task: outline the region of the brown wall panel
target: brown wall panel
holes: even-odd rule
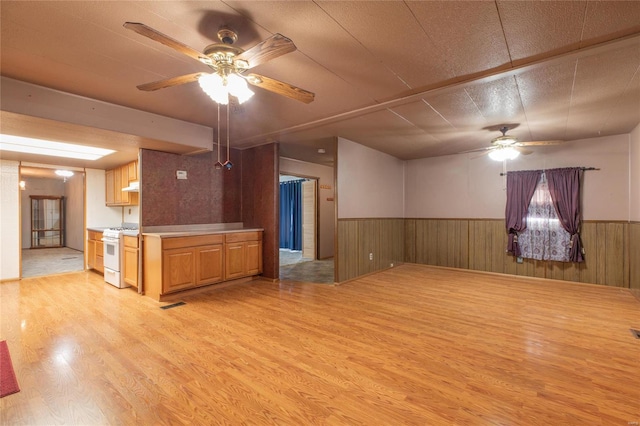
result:
[[[337,257],[338,273],[338,282],[342,282],[356,277],[387,268],[392,264],[404,261],[405,239],[405,224],[404,219],[396,218],[374,218],[370,219],[338,219],[338,253]],[[373,260],[369,260],[369,253],[373,254]]]
[[[141,203],[141,226],[154,226],[242,222],[241,196],[242,152],[231,149],[231,159],[235,166],[232,170],[215,170],[214,166],[216,159],[211,152],[193,156],[187,156],[157,151],[142,149],[140,165]],[[181,181],[175,177],[178,170],[187,171],[187,179]]]
[[[585,255],[585,262],[582,262],[579,266],[579,279],[576,281],[587,283],[598,283],[597,270],[598,272],[597,243],[597,233],[598,223],[593,222],[582,223],[581,238]]]
[[[416,220],[412,219],[406,219],[404,222],[404,244],[405,262],[416,263]]]
[[[629,276],[630,276],[629,285],[630,288],[640,290],[640,223],[629,223],[629,267],[630,271]]]
[[[278,163],[279,159],[277,144],[267,144],[242,151],[242,219],[245,227],[255,227],[264,228],[263,241],[263,276],[274,279],[278,278],[279,268],[279,171]]]
[[[406,248],[404,261],[431,265],[453,267],[517,275],[626,287],[633,285],[639,287],[640,267],[640,224],[629,224],[621,222],[583,222],[581,235],[585,252],[585,262],[578,264],[574,263],[552,262],[523,259],[522,263],[517,263],[516,259],[506,253],[507,236],[502,219],[406,219],[405,230],[416,230],[406,235],[405,247],[415,249],[415,255]]]
[[[345,281],[354,278],[358,276],[358,225],[357,221],[351,220],[339,220],[337,230],[338,235],[337,260],[337,267],[338,271],[337,282]]]

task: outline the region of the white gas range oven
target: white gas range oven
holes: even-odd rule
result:
[[[124,247],[123,238],[124,235],[133,236],[138,236],[139,231],[137,225],[124,225],[121,227],[108,228],[103,231],[104,263],[104,278],[106,282],[119,288],[130,287],[124,282],[124,278],[122,273]]]

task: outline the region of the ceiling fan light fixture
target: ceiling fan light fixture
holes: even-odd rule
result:
[[[217,73],[203,74],[198,79],[201,88],[208,96],[218,104],[227,105],[229,101],[229,95],[236,97],[241,105],[253,96],[254,92],[248,88],[247,82],[243,78],[236,74],[232,73],[224,77]]]
[[[228,101],[228,90],[226,86],[222,77],[216,73],[209,74],[204,74],[197,79],[203,91],[214,101],[219,104],[227,105]]]
[[[229,93],[237,98],[239,103],[242,104],[253,96],[254,92],[248,88],[247,83],[245,79],[236,74],[229,74],[226,79],[227,86]]]
[[[492,151],[488,154],[491,159],[497,161],[512,160],[518,157],[520,153],[515,149],[511,147],[505,147],[503,148],[499,148]]]
[[[496,138],[492,140],[492,144],[504,147],[510,146],[515,144],[518,142],[517,138],[509,136],[502,136]]]

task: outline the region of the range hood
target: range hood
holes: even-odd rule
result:
[[[129,182],[129,186],[122,189],[123,192],[139,192],[139,182],[137,181],[131,181],[133,182]]]

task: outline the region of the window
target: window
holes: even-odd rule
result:
[[[563,227],[554,208],[545,173],[542,173],[530,202],[526,217],[526,229],[518,234],[518,241],[521,257],[539,260],[549,260],[566,262],[570,261],[570,255],[571,235]]]
[[[507,252],[516,257],[526,257],[535,259],[580,262],[584,261],[584,253],[579,233],[581,219],[580,206],[580,173],[583,168],[574,167],[557,169],[516,171],[507,173],[507,200],[505,212],[505,223],[508,236]],[[520,250],[527,245],[526,254]]]

